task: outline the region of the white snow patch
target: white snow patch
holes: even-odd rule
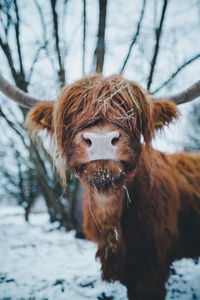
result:
[[[58,224],[49,224],[47,214],[31,214],[29,224],[24,221],[24,211],[19,207],[11,207],[5,208],[1,207],[0,212],[0,299],[8,298],[15,299],[27,299],[31,297],[35,299],[50,299],[69,300],[98,299],[104,294],[118,300],[126,300],[126,288],[119,283],[109,284],[102,281],[100,277],[100,266],[99,262],[95,261],[96,245],[89,241],[76,239],[74,230],[68,233],[64,230],[57,230]]]
[[[91,300],[103,299],[103,294],[114,300],[127,300],[127,295],[126,288],[119,283],[109,284],[102,281],[100,277],[100,266],[99,262],[95,261],[95,254],[97,249],[94,243],[84,240],[76,239],[73,231],[66,233],[66,230],[57,230],[58,223],[50,224],[46,213],[31,214],[29,223],[24,222],[24,212],[22,208],[18,207],[4,207],[0,206],[0,213],[0,299],[43,299],[76,300],[93,299]],[[174,263],[173,267],[175,271],[171,276],[167,285],[168,291],[167,300],[174,299],[187,300],[196,299],[200,299],[200,263],[185,259]]]

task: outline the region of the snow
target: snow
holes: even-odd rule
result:
[[[0,213],[0,299],[50,299],[63,300],[106,299],[105,296],[115,300],[127,300],[126,292],[126,288],[117,282],[113,284],[109,284],[102,281],[100,275],[100,263],[95,260],[96,245],[92,242],[75,238],[75,231],[67,232],[64,230],[58,230],[58,223],[50,224],[47,213],[35,213],[30,215],[30,223],[24,222],[23,209],[20,207],[4,207],[0,206]],[[167,285],[168,291],[167,300],[174,299],[188,300],[195,299],[200,299],[200,263],[196,261],[184,259],[175,263],[172,270],[172,274]]]
[[[0,207],[0,241],[1,245],[0,252],[0,299],[27,299],[31,297],[35,299],[66,299],[64,300],[102,299],[103,294],[114,297],[113,299],[121,300],[126,299],[126,288],[118,283],[110,284],[103,282],[100,277],[100,266],[99,262],[95,261],[96,245],[89,241],[74,238],[76,233],[73,231],[66,233],[66,230],[57,230],[58,224],[50,224],[46,213],[31,214],[29,225],[24,220],[22,208],[6,207],[8,208]]]

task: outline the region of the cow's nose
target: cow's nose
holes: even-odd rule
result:
[[[116,159],[116,156],[117,144],[119,140],[120,134],[118,131],[112,131],[110,132],[97,133],[91,132],[85,132],[82,137],[85,143],[89,158],[89,160],[108,159]]]
[[[100,133],[87,132],[83,134],[83,139],[85,142],[89,147],[96,144],[97,145],[98,143],[100,147],[100,145],[105,145],[109,146],[111,145],[115,146],[117,143],[119,139],[119,135],[120,135],[118,131],[111,131],[113,132],[102,133],[98,134]]]

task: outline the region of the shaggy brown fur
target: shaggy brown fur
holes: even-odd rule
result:
[[[102,278],[108,281],[118,280],[127,286],[129,299],[140,300],[160,300],[165,298],[166,293],[165,284],[168,278],[171,264],[174,260],[184,257],[196,257],[200,255],[200,153],[181,153],[169,155],[155,150],[150,145],[156,129],[160,129],[178,117],[178,111],[175,104],[169,101],[151,101],[146,93],[136,84],[117,75],[105,78],[101,75],[94,75],[83,79],[65,88],[55,105],[41,104],[33,108],[28,116],[27,123],[33,132],[44,127],[54,138],[57,150],[64,167],[66,160],[70,167],[79,177],[85,188],[83,203],[84,231],[87,237],[98,243],[97,257],[99,257],[102,265]],[[88,161],[84,142],[82,137],[85,132],[96,132],[101,129],[105,132],[110,132],[117,129],[121,135],[118,144],[117,160],[102,160]]]

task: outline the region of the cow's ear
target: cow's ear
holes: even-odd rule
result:
[[[31,109],[26,118],[26,124],[29,130],[34,133],[35,132],[46,129],[47,132],[51,134],[53,134],[54,129],[53,126],[53,111],[54,103],[48,103],[42,103],[38,104]]]
[[[179,116],[179,112],[177,107],[176,104],[171,101],[153,101],[153,122],[156,130],[157,129],[161,129],[166,125],[170,124],[172,121],[176,120]]]

